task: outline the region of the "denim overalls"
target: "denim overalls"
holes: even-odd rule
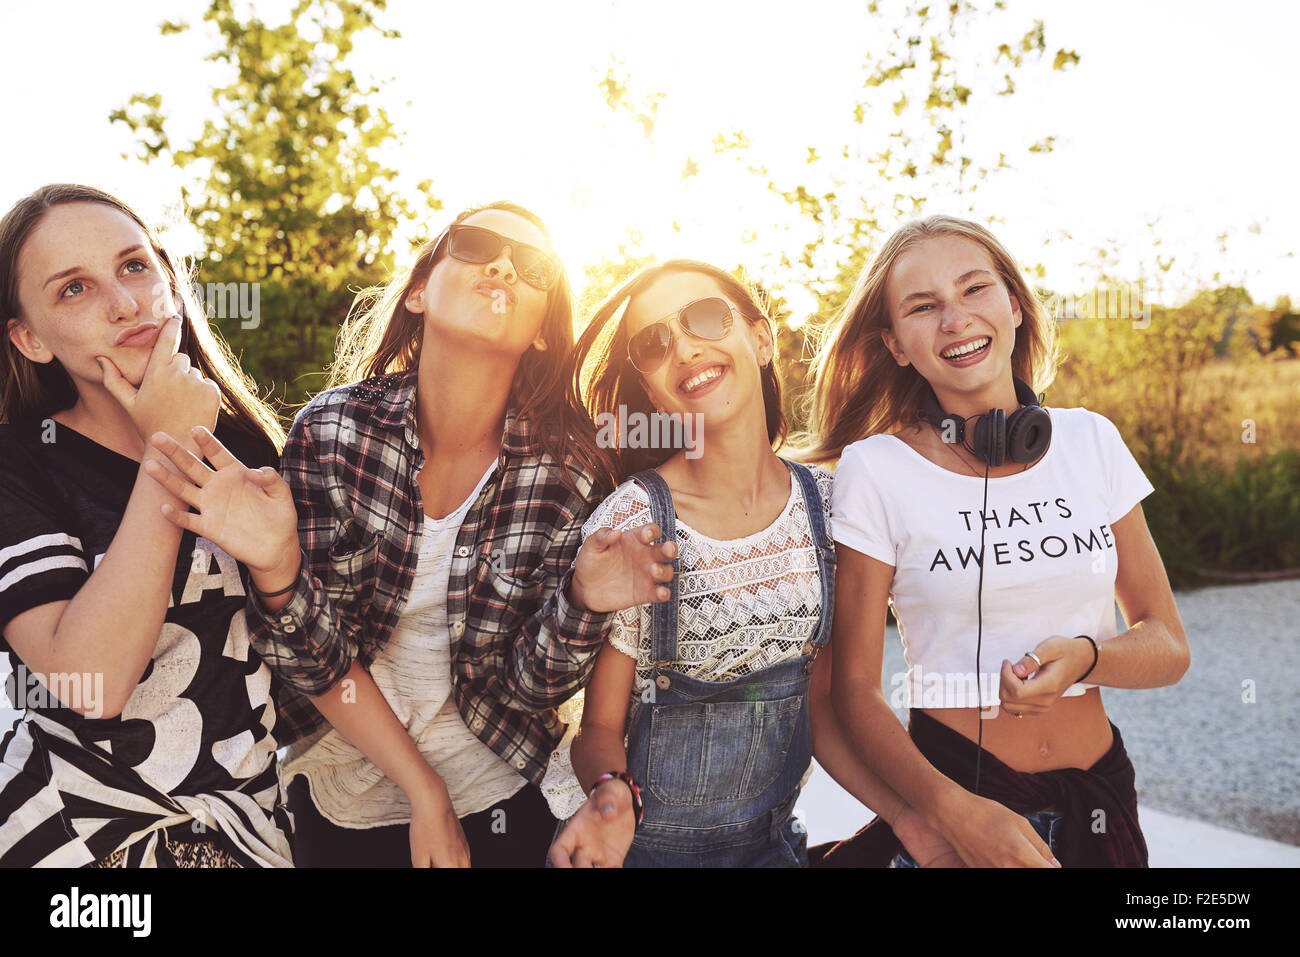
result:
[[[650,684],[633,710],[628,729],[628,771],[641,786],[645,812],[624,862],[624,867],[807,867],[805,827],[792,814],[802,776],[812,759],[807,694],[814,657],[829,639],[833,606],[835,559],[814,477],[804,465],[785,462],[800,484],[816,552],[821,585],[821,611],[816,630],[799,657],[726,682],[703,681],[676,672],[678,625],[678,579],[673,576],[669,601],[652,605],[653,666]],[[659,473],[648,469],[631,477],[648,492],[653,520],[663,532],[660,541],[675,541],[676,518],[670,491]]]

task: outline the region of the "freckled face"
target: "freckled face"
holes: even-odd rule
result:
[[[92,202],[64,203],[49,209],[23,245],[18,258],[18,298],[23,314],[8,325],[10,337],[22,353],[37,363],[57,358],[76,383],[101,384],[103,376],[94,357],[110,357],[128,381],[139,386],[161,323],[179,311],[166,272],[144,231],[129,217],[108,205]]]

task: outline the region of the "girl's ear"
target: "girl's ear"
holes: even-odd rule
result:
[[[1021,324],[1023,319],[1023,313],[1017,297],[1014,292],[1008,290],[1009,299],[1014,320],[1014,326],[1018,328]]]
[[[760,367],[765,367],[773,361],[775,350],[775,343],[770,322],[765,319],[761,322],[753,324],[758,340],[758,354]]]
[[[894,358],[897,364],[904,367],[910,364],[910,361],[903,350],[897,338],[891,329],[884,329],[881,333],[882,340]]]
[[[6,324],[6,331],[11,342],[18,351],[28,359],[34,362],[43,364],[51,362],[55,358],[52,352],[41,342],[39,338],[26,322],[17,318],[10,318]]]
[[[543,335],[540,332],[537,337],[533,340],[532,345],[533,348],[540,352],[546,351],[548,347]]]
[[[424,297],[428,279],[427,278],[414,286],[403,303],[409,312],[422,315],[425,311]]]

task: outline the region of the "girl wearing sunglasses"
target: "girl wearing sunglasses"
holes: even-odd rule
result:
[[[0,342],[0,645],[13,667],[8,697],[23,713],[16,727],[0,729],[0,866],[291,866],[290,823],[279,784],[273,674],[250,646],[245,617],[246,582],[266,586],[269,557],[232,540],[226,549],[167,520],[185,505],[153,481],[163,456],[147,443],[157,431],[172,432],[197,450],[192,430],[215,434],[254,466],[273,466],[284,432],[207,323],[182,271],[136,213],[119,200],[92,187],[55,183],[19,200],[0,222],[0,292],[6,333]],[[250,473],[260,490],[275,471]]]
[[[558,750],[545,786],[559,816],[571,818],[551,849],[554,866],[800,866],[806,864],[806,836],[792,811],[814,756],[849,789],[873,806],[889,806],[889,817],[924,856],[941,842],[884,790],[853,753],[831,715],[824,672],[833,600],[835,559],[829,529],[830,474],[782,460],[774,450],[785,434],[767,301],[720,268],[679,259],[639,272],[600,306],[578,344],[579,366],[594,369],[584,397],[593,415],[697,417],[704,434],[703,455],[623,446],[618,455],[622,483],[585,524],[584,534],[662,526],[681,554],[669,601],[643,604],[618,614],[585,694],[580,729],[569,750]]]
[[[815,364],[814,461],[839,461],[834,485],[834,530],[839,549],[833,690],[835,708],[863,758],[945,835],[969,865],[1146,866],[1147,851],[1138,822],[1133,767],[1104,708],[1099,686],[1145,688],[1174,684],[1189,666],[1187,642],[1168,581],[1139,502],[1153,490],[1110,421],[1084,409],[1041,409],[1033,389],[1050,383],[1055,363],[1053,328],[1009,253],[985,228],[963,219],[936,217],[906,225],[890,237],[862,275]],[[886,702],[879,677],[887,607],[892,607],[907,649],[910,726],[905,732]],[[825,863],[861,864],[860,851],[884,846],[870,827],[827,853]],[[1117,635],[1115,601],[1130,626]],[[894,866],[916,866],[914,856],[898,854]]]
[[[556,825],[537,786],[563,729],[555,709],[587,679],[613,609],[655,599],[672,550],[651,546],[651,529],[581,542],[580,529],[610,478],[590,422],[571,387],[572,318],[569,287],[538,217],[514,203],[497,203],[462,213],[448,231],[422,250],[409,274],[377,293],[355,313],[343,332],[331,388],[305,406],[291,429],[281,466],[297,516],[297,531],[266,545],[278,556],[272,581],[259,585],[248,607],[254,643],[297,693],[283,702],[293,744],[286,765],[298,863],[307,866],[537,866]],[[240,467],[209,443],[211,469],[166,445],[183,476],[166,483],[200,513],[177,517],[222,537],[236,530],[215,528],[221,515],[247,515],[246,534],[277,525],[286,509],[237,480]]]

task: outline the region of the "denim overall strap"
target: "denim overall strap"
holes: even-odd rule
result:
[[[819,650],[829,641],[833,614],[836,555],[825,520],[822,499],[811,471],[807,466],[783,459],[800,485],[810,528],[813,535],[821,585],[821,610],[817,630],[812,640],[805,646],[804,651],[809,657],[805,673],[810,674],[813,662]]]
[[[794,866],[806,863],[803,837],[792,816],[801,778],[812,757],[807,693],[812,657],[828,639],[833,591],[834,557],[815,480],[808,468],[786,461],[803,497],[816,550],[823,608],[816,627],[799,656],[732,679],[715,681],[693,678],[677,670],[678,589],[672,588],[672,601],[652,605],[653,659],[652,685],[633,709],[628,726],[628,770],[641,784],[646,817],[638,827],[624,866]],[[670,492],[658,473],[640,473],[632,478],[648,491],[653,518],[667,536],[677,525]]]
[[[670,670],[677,661],[678,627],[678,583],[679,557],[670,561],[675,573],[671,581],[666,584],[670,591],[669,600],[651,604],[651,615],[653,677],[658,683],[660,670]],[[676,514],[670,490],[665,480],[652,468],[635,474],[630,478],[645,490],[649,498],[652,521],[660,528],[661,536],[655,544],[676,540]]]

